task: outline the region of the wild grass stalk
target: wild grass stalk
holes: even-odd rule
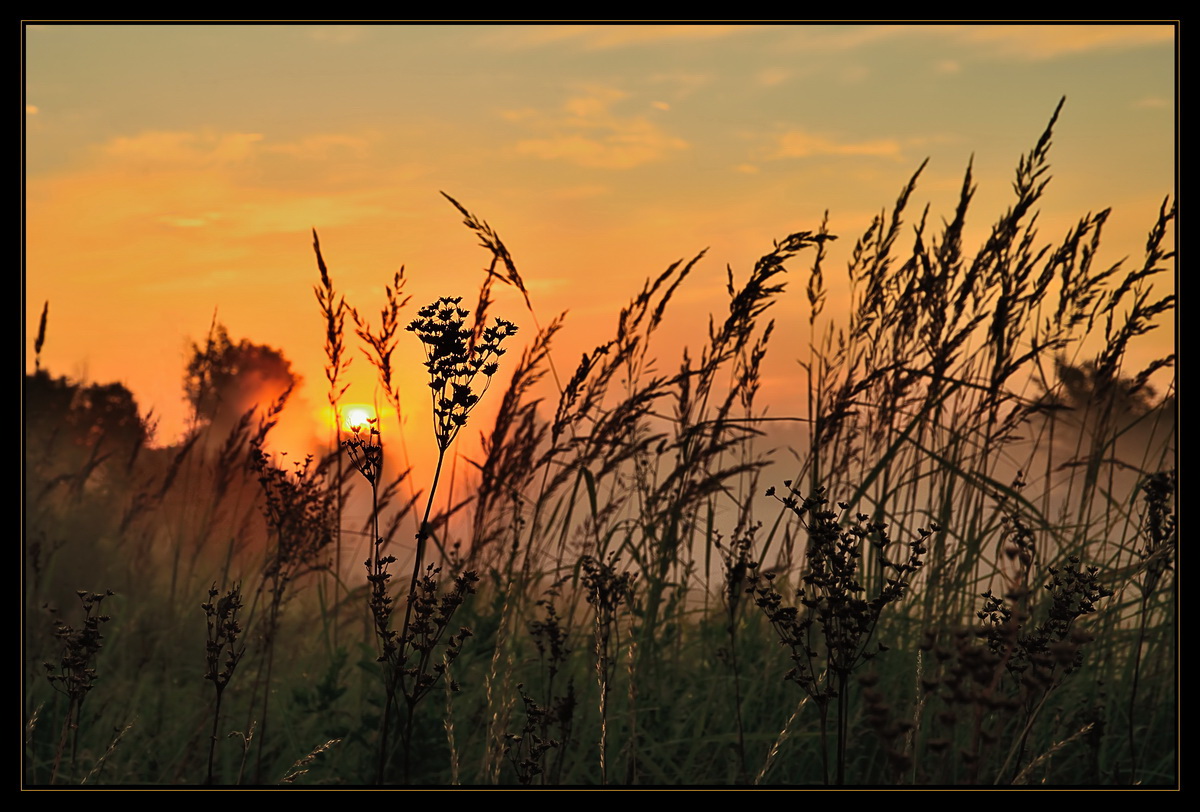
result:
[[[305,756],[295,762],[284,777],[278,782],[282,784],[290,784],[295,783],[303,776],[308,773],[311,766],[321,754],[326,752],[336,745],[340,743],[341,739],[332,739],[316,747]]]
[[[411,469],[404,427],[404,410],[403,399],[395,381],[392,357],[396,347],[400,312],[412,299],[403,292],[406,282],[404,267],[393,275],[392,283],[384,288],[385,304],[380,310],[380,323],[377,330],[373,330],[365,317],[361,316],[356,308],[350,308],[356,334],[365,345],[363,350],[368,360],[375,368],[386,399],[396,413],[397,429],[395,435],[398,439],[401,454],[402,468],[393,485],[398,487],[401,482],[407,485],[411,502],[415,503],[418,495],[409,476]],[[409,511],[405,510],[397,513],[394,520],[398,522]],[[385,498],[377,508],[382,509],[389,499]]]
[[[346,444],[356,466],[372,486],[374,535],[371,560],[367,562],[372,593],[370,604],[384,667],[385,707],[381,725],[377,782],[384,782],[388,762],[391,713],[400,695],[405,699],[405,717],[401,731],[404,782],[409,782],[414,716],[418,703],[429,693],[458,654],[470,631],[465,628],[449,635],[439,658],[434,656],[458,608],[474,590],[478,578],[472,570],[456,574],[452,588],[442,595],[440,587],[441,566],[425,565],[426,545],[431,536],[431,513],[448,450],[498,370],[505,340],[517,331],[516,325],[500,320],[482,332],[479,344],[468,344],[472,334],[463,328],[469,312],[459,307],[460,299],[443,298],[421,309],[407,328],[424,344],[433,400],[434,435],[438,448],[438,458],[419,527],[401,632],[392,629],[392,599],[388,593],[389,567],[396,557],[379,553],[384,539],[378,534],[378,485],[384,461],[380,430],[372,423],[370,439],[354,438]],[[389,369],[391,335],[397,305],[386,315],[377,353],[381,374]],[[478,392],[474,388],[479,375],[484,376]],[[397,302],[396,294],[389,294],[389,303]],[[365,338],[374,338],[364,329]]]
[[[263,779],[263,755],[268,729],[275,651],[283,609],[290,592],[310,573],[328,571],[333,564],[325,557],[334,542],[334,524],[340,487],[330,487],[326,477],[327,460],[317,464],[310,455],[303,461],[294,463],[291,471],[273,465],[260,446],[262,430],[252,445],[253,460],[263,494],[265,514],[273,542],[269,548],[263,565],[258,596],[265,604],[265,617],[262,632],[264,651],[256,681],[262,692],[261,715],[259,721],[256,781]]]
[[[922,565],[929,539],[941,528],[918,529],[915,539],[907,543],[907,554],[893,560],[892,543],[885,524],[868,522],[869,517],[859,512],[852,523],[842,527],[839,514],[828,509],[821,489],[802,500],[788,482],[790,494],[776,498],[800,520],[808,534],[806,562],[795,596],[801,607],[786,604],[770,573],[760,574],[756,563],[749,580],[758,606],[762,609],[783,644],[790,649],[793,667],[787,678],[797,683],[814,701],[820,714],[824,783],[831,783],[827,738],[829,709],[835,700],[836,784],[844,785],[849,733],[850,680],[855,670],[888,648],[880,641],[872,641],[884,607],[903,598]],[[861,561],[872,560],[887,577],[875,590],[862,585]],[[849,510],[847,503],[838,503],[842,511]]]
[[[583,585],[587,591],[587,601],[594,609],[594,642],[595,670],[599,691],[599,776],[601,785],[608,784],[609,695],[616,666],[616,656],[620,648],[620,627],[617,613],[621,605],[629,602],[634,593],[635,575],[617,570],[617,557],[614,553],[608,560],[598,560],[588,556],[580,559]]]
[[[222,701],[225,691],[246,649],[241,640],[242,630],[238,617],[242,604],[240,588],[236,585],[215,601],[220,591],[215,585],[209,591],[209,600],[200,607],[205,612],[207,628],[206,657],[207,669],[204,677],[213,684],[216,695],[215,699],[206,778],[204,784],[209,785],[215,784],[214,767]]]
[[[563,577],[551,584],[536,605],[540,610],[542,617],[528,621],[527,627],[536,649],[539,662],[539,681],[542,686],[540,712],[532,714],[527,711],[527,719],[537,722],[535,729],[537,740],[555,751],[551,763],[543,769],[539,760],[538,783],[560,784],[561,780],[564,753],[571,743],[576,701],[573,681],[569,681],[564,693],[557,692],[556,686],[560,673],[567,669],[570,652],[571,629],[567,620],[560,615],[558,605],[564,585],[571,579]],[[524,690],[519,688],[524,702]]]
[[[104,599],[112,596],[114,592],[94,593],[81,590],[76,593],[82,606],[84,617],[82,625],[77,628],[60,619],[56,619],[54,636],[59,642],[62,651],[58,663],[44,662],[47,680],[55,690],[67,697],[68,702],[49,780],[50,785],[56,783],[64,755],[69,746],[71,768],[75,767],[78,754],[82,705],[98,679],[94,662],[103,644],[101,625],[110,621],[110,616],[100,613],[100,606]]]
[[[340,450],[343,444],[341,401],[350,384],[341,383],[344,374],[349,370],[351,359],[345,356],[344,332],[346,308],[345,298],[336,293],[321,251],[317,231],[313,228],[313,247],[320,275],[320,285],[314,285],[314,294],[325,322],[325,346],[326,362],[324,371],[329,386],[327,396],[333,419],[334,448]],[[334,555],[332,572],[334,584],[333,605],[338,608],[341,604],[342,525],[344,502],[340,490],[344,474],[342,457],[340,453],[335,456],[336,480],[339,484],[339,491],[335,506],[335,518]],[[335,624],[333,645],[337,646],[340,624]]]
[[[405,462],[405,427],[372,422],[343,433],[339,410],[347,381],[346,312],[396,414],[410,401],[392,364],[407,296],[393,274],[377,323],[362,317],[336,291],[314,232],[327,387],[341,456],[291,463],[267,445],[286,400],[251,407],[229,383],[229,361],[255,345],[233,343],[215,321],[184,376],[197,421],[184,441],[155,450],[135,404],[118,390],[53,378],[40,365],[44,322],[36,341],[26,445],[26,614],[72,593],[76,577],[103,575],[130,609],[106,627],[104,681],[69,676],[61,640],[29,632],[26,779],[86,782],[296,781],[314,755],[331,783],[692,784],[696,783],[1169,784],[1177,781],[1175,396],[1171,353],[1132,369],[1129,360],[1176,303],[1160,284],[1172,265],[1173,203],[1162,204],[1139,263],[1101,263],[1108,210],[1087,213],[1052,241],[1040,237],[1036,212],[1047,192],[1055,114],[1032,150],[1019,159],[1012,198],[974,250],[967,245],[978,179],[968,164],[953,212],[942,222],[918,203],[923,164],[848,250],[849,307],[834,309],[827,224],[773,244],[743,277],[727,272],[727,302],[674,361],[660,353],[677,302],[709,258],[693,252],[644,281],[602,337],[560,379],[555,349],[572,322],[563,314],[538,327],[514,365],[476,457],[458,442],[516,330],[489,315],[515,289],[538,326],[529,289],[508,247],[486,221],[448,197],[489,254],[475,312],[442,298],[407,324],[425,349],[438,461],[420,493]],[[787,296],[787,272],[806,251],[808,323],[796,403],[763,403],[769,359],[795,337],[771,308]],[[338,575],[350,476],[369,484],[367,583],[353,590]],[[779,420],[803,425],[790,489],[773,502],[758,489]],[[230,713],[244,714],[240,757],[223,766],[216,738]],[[202,645],[216,703],[189,701]],[[211,584],[250,584],[209,594],[204,639],[191,601]],[[343,611],[362,595],[368,627],[357,641]],[[353,668],[355,643],[379,661]],[[852,507],[831,509],[820,494],[841,494]],[[404,522],[415,524],[415,544],[398,544]],[[48,685],[34,665],[61,662]],[[93,699],[70,699],[70,678]],[[113,744],[134,712],[140,724]],[[423,701],[440,686],[446,703]]]
[[[95,764],[86,776],[79,783],[84,786],[90,782],[98,783],[106,765],[126,735],[133,727],[135,723],[131,722],[116,730],[112,740],[105,751],[97,760]]]
[[[1141,666],[1150,615],[1150,603],[1163,579],[1171,569],[1178,538],[1177,523],[1171,504],[1176,489],[1174,471],[1155,473],[1142,487],[1145,503],[1145,510],[1141,526],[1141,537],[1145,544],[1139,551],[1143,569],[1136,584],[1140,594],[1138,609],[1138,627],[1127,710],[1129,746],[1129,784],[1137,785],[1138,746],[1137,741],[1137,699],[1141,674]]]
[[[713,541],[721,556],[723,567],[723,593],[728,641],[728,662],[734,690],[734,712],[737,729],[738,782],[743,783],[748,781],[745,725],[743,716],[742,677],[738,653],[738,633],[741,621],[740,616],[748,590],[749,580],[757,564],[753,559],[754,538],[761,525],[755,525],[738,529],[742,532],[733,537],[727,545],[722,545],[719,536]]]

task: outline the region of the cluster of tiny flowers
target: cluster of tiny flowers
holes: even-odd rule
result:
[[[406,329],[414,332],[424,345],[427,359],[425,365],[429,372],[433,399],[435,434],[440,449],[446,450],[467,421],[470,412],[478,402],[499,367],[498,358],[504,354],[503,341],[517,332],[517,326],[500,318],[482,332],[481,340],[472,345],[472,332],[465,327],[469,311],[460,307],[461,297],[444,297],[418,310],[418,317]],[[474,382],[480,373],[487,379],[478,393],[473,388]]]
[[[367,420],[367,426],[357,425],[351,426],[352,436],[343,441],[343,446],[349,454],[353,465],[373,486],[379,483],[383,467],[383,450],[381,434],[375,417]]]

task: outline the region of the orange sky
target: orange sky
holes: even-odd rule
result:
[[[123,382],[160,417],[159,441],[172,442],[184,428],[181,376],[189,340],[202,340],[215,313],[233,337],[282,348],[304,380],[281,441],[299,446],[322,431],[324,329],[311,288],[318,281],[309,229],[317,227],[335,284],[353,306],[377,319],[384,284],[405,264],[414,307],[448,294],[473,302],[488,257],[439,192],[449,193],[497,229],[516,259],[541,322],[570,311],[555,357],[563,369],[612,331],[617,313],[649,276],[708,247],[707,257],[677,297],[660,357],[663,369],[675,369],[681,347],[703,342],[709,314],[723,310],[726,263],[742,278],[777,237],[818,227],[826,208],[838,241],[827,266],[828,279],[840,281],[852,243],[927,155],[932,158],[911,204],[914,215],[928,202],[933,223],[950,212],[971,154],[979,186],[968,244],[977,244],[1008,203],[1016,159],[1033,145],[1061,96],[1067,97],[1051,153],[1054,174],[1039,220],[1044,241],[1055,240],[1085,212],[1111,207],[1104,261],[1137,260],[1159,205],[1175,186],[1175,28],[1170,25],[783,25],[580,26],[576,25],[75,25],[26,25],[26,224],[25,303],[26,369],[33,367],[33,339],[43,301],[51,301],[43,367],[81,380]],[[765,390],[774,414],[796,414],[802,405],[788,398],[808,337],[802,256],[790,294],[771,312],[780,322]],[[403,385],[425,394],[420,346],[405,332],[398,351]],[[373,378],[356,345],[350,402],[374,398]],[[493,312],[534,330],[516,291],[500,290]],[[1175,333],[1159,329],[1141,361],[1170,350]],[[418,427],[408,443],[432,445],[432,433]]]

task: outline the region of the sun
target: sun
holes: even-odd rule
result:
[[[377,420],[377,415],[374,407],[366,404],[349,404],[342,409],[343,421],[343,428],[353,431]]]

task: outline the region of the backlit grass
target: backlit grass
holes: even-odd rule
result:
[[[666,313],[703,255],[651,276],[616,315],[611,336],[569,365],[553,349],[568,320],[543,318],[501,236],[457,201],[449,199],[491,258],[476,302],[456,297],[411,309],[397,273],[375,327],[341,296],[317,242],[314,337],[324,333],[328,400],[338,429],[328,456],[290,461],[267,449],[290,393],[223,420],[197,418],[192,434],[171,448],[152,448],[128,392],[58,379],[40,367],[26,377],[24,516],[24,778],[27,785],[495,785],[1174,785],[1178,782],[1175,409],[1169,357],[1130,370],[1127,351],[1173,312],[1175,297],[1153,287],[1172,267],[1173,206],[1164,202],[1138,262],[1103,267],[1097,258],[1107,211],[1084,216],[1059,243],[1045,243],[1034,226],[1057,112],[1014,176],[1014,200],[974,251],[962,243],[975,185],[968,167],[957,208],[942,220],[907,210],[921,171],[852,244],[849,310],[827,309],[830,234],[823,223],[778,239],[741,280],[730,273],[727,301],[681,359],[660,358],[655,343]],[[432,397],[435,470],[409,470],[403,439],[374,419],[343,429],[347,313],[396,414],[410,397]],[[758,391],[768,351],[802,356],[788,417],[808,427],[787,468],[764,453],[769,421]],[[785,296],[806,297],[810,343],[801,351],[772,345],[771,306]],[[425,347],[427,390],[400,392],[391,359],[400,340]],[[187,375],[197,403],[209,403],[217,359],[199,351]],[[517,290],[531,329],[493,315],[496,284]],[[484,432],[479,457],[451,466],[462,428]],[[488,426],[471,413],[483,398],[498,406]],[[366,524],[348,521],[349,499],[369,506]]]

